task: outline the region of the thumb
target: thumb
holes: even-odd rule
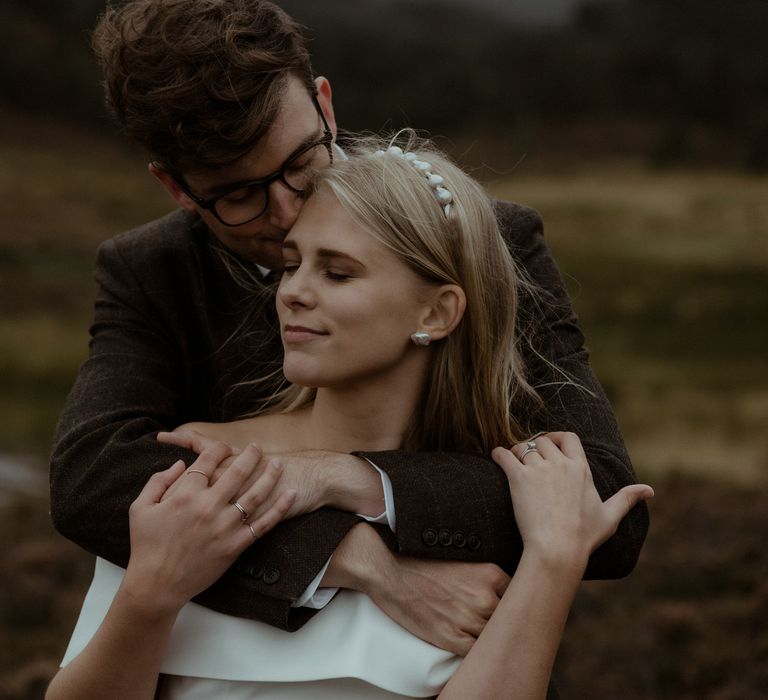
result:
[[[166,470],[153,474],[138,496],[135,502],[136,505],[147,505],[159,503],[167,490],[185,471],[185,463],[181,460],[179,460]]]
[[[619,523],[629,512],[636,504],[642,500],[646,500],[654,496],[654,491],[649,485],[643,484],[633,484],[623,488],[604,502],[603,506],[613,524],[617,527]]]

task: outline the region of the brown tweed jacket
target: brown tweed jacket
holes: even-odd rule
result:
[[[186,451],[156,442],[155,433],[192,420],[227,421],[248,412],[264,391],[236,384],[279,366],[281,350],[271,302],[254,303],[253,295],[234,282],[215,249],[214,239],[196,215],[180,210],[106,242],[99,248],[96,271],[98,287],[88,360],[82,365],[59,422],[50,464],[51,510],[56,529],[88,550],[124,567],[129,557],[128,508],[151,474],[180,458],[191,459]],[[636,479],[608,401],[591,370],[576,319],[558,271],[544,241],[540,217],[535,211],[515,204],[499,203],[497,209],[502,230],[515,256],[538,285],[548,292],[542,305],[525,298],[521,302],[522,318],[536,328],[535,348],[593,394],[557,380],[549,366],[531,352],[527,359],[531,381],[545,398],[546,410],[515,406],[516,416],[526,416],[531,430],[570,430],[581,436],[599,493],[604,498]],[[389,452],[366,455],[391,476],[397,517],[397,534],[381,533],[395,551],[413,556],[497,563],[511,573],[523,547],[514,522],[506,479],[498,467],[480,456]],[[248,550],[218,583],[198,597],[199,602],[232,615],[255,618],[285,629],[299,628],[316,610],[290,608],[358,518],[353,514],[326,508],[283,523]],[[627,575],[634,566],[648,527],[647,509],[642,503],[624,520],[615,536],[592,555],[586,577],[613,578]]]

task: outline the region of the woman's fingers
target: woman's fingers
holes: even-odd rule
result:
[[[529,466],[536,464],[542,461],[542,457],[539,448],[538,443],[534,440],[531,440],[513,445],[510,449],[517,459],[522,463]]]
[[[557,446],[560,451],[568,457],[574,459],[582,459],[586,460],[586,455],[579,437],[575,433],[569,432],[552,432],[545,435],[553,444]]]
[[[257,539],[263,536],[281,522],[292,506],[297,494],[296,489],[290,489],[282,494],[266,512],[250,523],[249,533],[253,538]]]
[[[644,484],[632,484],[624,487],[608,499],[602,504],[604,510],[612,524],[617,527],[620,522],[638,502],[651,498],[655,495],[651,486]]]
[[[243,493],[237,497],[237,502],[241,504],[251,515],[258,511],[259,507],[267,503],[283,473],[283,465],[277,459],[272,459],[255,482]]]
[[[233,501],[242,490],[243,486],[255,470],[262,456],[261,451],[256,444],[250,443],[242,453],[237,456],[218,479],[211,489],[221,502],[226,503]],[[248,516],[243,514],[244,519]]]
[[[516,470],[521,468],[522,464],[511,449],[501,447],[497,447],[492,450],[491,455],[492,459],[502,468],[509,480],[514,479]]]

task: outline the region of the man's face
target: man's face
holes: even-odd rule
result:
[[[213,171],[193,171],[184,174],[190,192],[205,200],[232,190],[242,183],[262,179],[278,171],[293,154],[302,147],[321,138],[324,130],[322,120],[308,91],[297,78],[290,77],[278,116],[267,133],[250,152],[234,165]],[[290,189],[282,181],[278,180],[268,186],[268,207],[261,216],[247,223],[236,226],[225,226],[210,212],[201,208],[182,194],[176,199],[186,208],[196,210],[219,240],[238,255],[270,269],[280,269],[282,265],[282,243],[287,233],[293,225],[304,202],[303,195]],[[318,78],[318,101],[325,114],[331,129],[335,133],[335,125],[330,100],[330,88]]]

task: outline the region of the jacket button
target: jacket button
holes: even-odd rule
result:
[[[467,538],[462,532],[458,531],[453,534],[453,543],[454,547],[459,548],[464,548],[466,545]]]
[[[252,577],[256,579],[261,579],[264,575],[264,566],[252,566],[248,568],[248,574]]]
[[[280,579],[281,575],[278,569],[273,568],[269,568],[264,572],[263,579],[266,584],[271,585],[275,584]]]
[[[475,550],[479,549],[481,545],[481,541],[479,536],[475,534],[470,534],[467,539],[467,544],[470,550]]]
[[[444,529],[439,532],[438,537],[440,544],[445,547],[451,546],[453,542],[453,537],[451,531]]]
[[[425,529],[422,534],[422,540],[427,546],[431,547],[436,545],[438,541],[438,536],[434,529]]]

